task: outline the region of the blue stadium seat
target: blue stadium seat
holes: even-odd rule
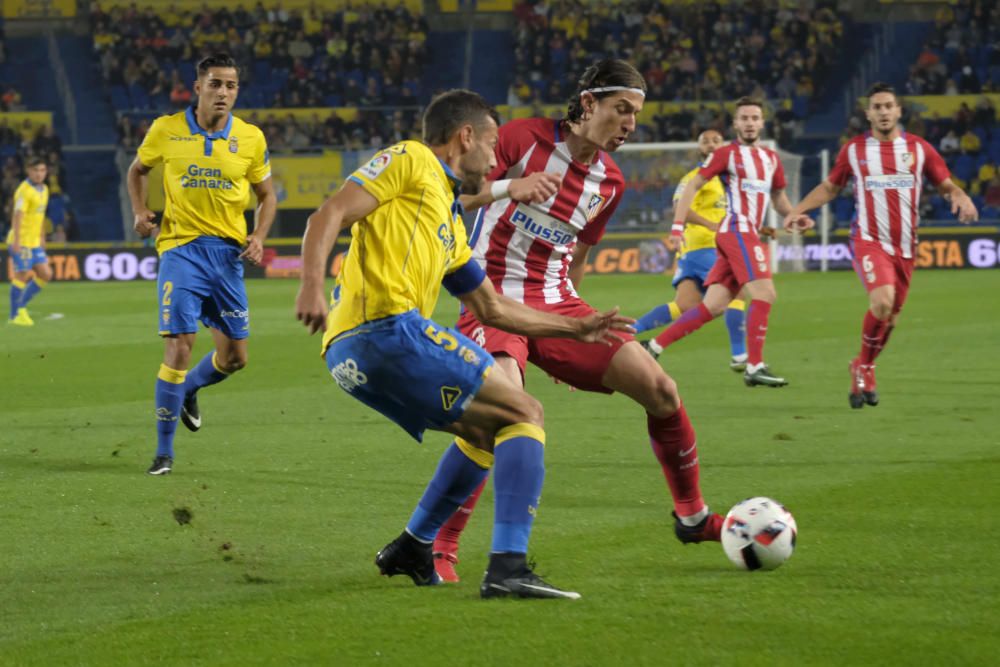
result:
[[[966,154],[961,154],[955,159],[953,171],[956,176],[967,182],[973,177],[976,171],[976,162],[973,156]]]
[[[111,102],[114,109],[119,110],[126,110],[131,108],[131,103],[127,89],[122,85],[111,86],[110,93]]]
[[[178,70],[182,81],[189,86],[196,78],[196,69],[195,64],[188,62],[182,62],[178,64]]]

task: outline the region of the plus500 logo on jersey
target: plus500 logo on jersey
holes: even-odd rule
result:
[[[755,194],[769,194],[771,189],[769,182],[763,180],[746,178],[748,179],[742,179],[740,187],[743,192]]]
[[[878,175],[865,177],[864,184],[866,190],[906,190],[914,188],[915,184],[915,177],[911,174],[903,174],[899,175]]]
[[[520,204],[511,217],[511,221],[516,227],[537,239],[549,242],[555,245],[568,245],[574,242],[577,232],[575,228],[543,213],[532,210]]]

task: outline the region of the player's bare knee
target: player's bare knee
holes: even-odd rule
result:
[[[522,397],[518,401],[517,405],[513,406],[513,423],[528,423],[544,429],[544,410],[542,404],[534,397],[526,393],[522,393]]]
[[[675,381],[663,372],[656,378],[653,390],[653,406],[654,410],[647,409],[649,412],[658,416],[668,416],[678,410],[680,406],[680,401],[678,389]]]
[[[892,317],[892,300],[887,298],[877,298],[872,300],[871,307],[872,314],[879,320],[886,320]]]
[[[221,359],[222,370],[227,373],[231,374],[239,371],[246,367],[248,360],[247,356],[245,352],[232,352]]]
[[[42,280],[46,282],[50,281],[52,278],[52,271],[48,264],[41,264],[34,267],[33,269],[37,277]]]

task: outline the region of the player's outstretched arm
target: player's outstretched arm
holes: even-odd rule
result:
[[[615,332],[620,331],[632,333],[635,320],[618,314],[618,307],[604,313],[594,313],[584,318],[572,318],[545,312],[535,309],[497,293],[489,280],[484,278],[477,287],[458,297],[482,324],[513,333],[534,337],[550,337],[571,338],[587,342],[602,342],[608,344],[621,339]]]
[[[348,180],[338,192],[326,200],[322,206],[309,217],[302,245],[302,269],[300,289],[296,298],[296,316],[309,330],[311,334],[324,329],[329,307],[324,287],[327,262],[337,237],[341,230],[347,228],[355,222],[367,216],[378,207],[379,203],[374,196],[355,183]]]
[[[148,175],[151,168],[144,165],[137,156],[131,164],[127,173],[126,181],[127,189],[132,207],[134,218],[134,231],[142,238],[147,238],[155,231],[157,224],[153,222],[155,218],[155,213],[149,209],[146,203],[148,190]]]
[[[803,199],[789,211],[784,213],[778,208],[779,212],[785,215],[782,225],[787,231],[807,229],[815,224],[808,216],[807,212],[820,207],[830,202],[838,195],[842,188],[827,180],[825,180],[818,185]]]
[[[960,222],[967,224],[978,221],[978,212],[973,201],[964,190],[954,183],[950,178],[947,178],[937,186],[938,192],[948,199],[951,205],[951,212],[958,217]]]
[[[475,195],[461,195],[460,200],[465,210],[470,212],[499,200],[510,198],[520,202],[531,203],[538,203],[546,201],[557,193],[563,178],[557,174],[545,172],[536,172],[522,178],[498,180],[487,182],[479,193]]]
[[[247,238],[247,245],[240,256],[248,259],[252,264],[259,265],[263,258],[263,244],[275,219],[277,207],[277,198],[274,190],[272,178],[268,177],[263,181],[251,184],[257,198],[257,206],[255,210],[255,219],[254,232]]]
[[[691,210],[694,199],[697,193],[708,181],[700,173],[696,173],[688,182],[677,202],[673,214],[674,222],[671,229],[672,235],[678,236],[682,235]]]

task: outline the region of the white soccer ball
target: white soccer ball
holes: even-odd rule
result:
[[[730,560],[740,568],[748,570],[773,570],[790,558],[795,548],[797,533],[796,521],[789,511],[775,500],[764,497],[754,497],[742,501],[734,506],[725,517],[721,534],[724,551]]]

